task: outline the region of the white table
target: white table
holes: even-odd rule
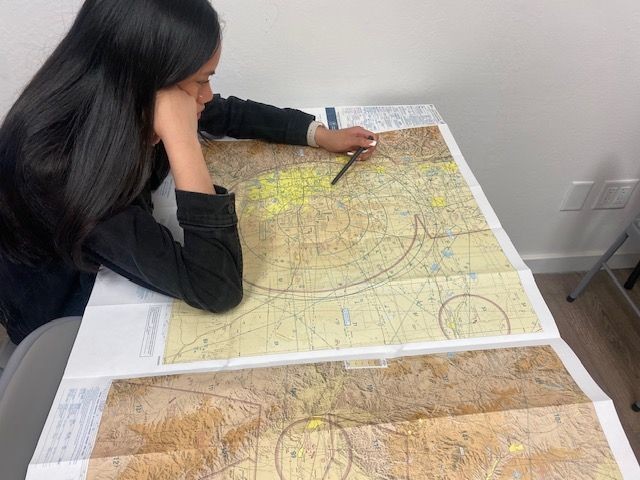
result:
[[[450,340],[406,345],[386,345],[347,349],[292,353],[281,355],[257,356],[177,364],[164,364],[162,360],[163,345],[172,299],[139,287],[106,270],[99,275],[65,373],[30,467],[28,479],[83,478],[100,418],[101,409],[113,378],[133,377],[183,372],[209,371],[313,361],[370,358],[390,358],[421,353],[435,353],[506,346],[551,345],[581,388],[593,401],[601,423],[621,470],[630,478],[640,478],[640,470],[615,413],[612,403],[592,380],[577,358],[560,338],[552,317],[538,290],[532,275],[514,248],[457,146],[448,127],[432,105],[415,106],[353,107],[306,109],[331,126],[342,127],[357,123],[376,131],[437,124],[458,167],[507,257],[516,271],[542,326],[542,331],[530,334]],[[156,217],[175,231],[176,238],[180,238],[180,231],[176,224],[172,182],[169,178],[155,195]],[[72,445],[59,440],[64,435],[82,439]]]

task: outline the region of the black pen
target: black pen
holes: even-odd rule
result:
[[[332,179],[331,185],[335,185],[335,184],[348,169],[357,159],[367,148],[363,147],[359,147],[351,158],[343,167],[333,180]],[[373,136],[369,136],[368,139],[373,140]]]

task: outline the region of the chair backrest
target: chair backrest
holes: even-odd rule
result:
[[[10,341],[8,337],[0,341],[0,376],[2,372],[6,367],[9,359],[15,350],[17,346]],[[5,327],[0,327],[1,328]]]
[[[27,336],[17,347],[11,356],[0,378],[0,475],[3,480],[24,479],[30,462],[62,377],[81,321],[81,317],[66,317],[54,320],[40,327]]]

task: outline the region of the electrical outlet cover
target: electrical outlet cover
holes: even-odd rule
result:
[[[627,204],[632,195],[639,180],[637,179],[631,179],[627,180],[611,180],[605,181],[604,185],[592,208],[595,209],[617,209],[624,208]]]

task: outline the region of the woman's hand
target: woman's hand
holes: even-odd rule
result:
[[[337,130],[330,130],[320,126],[316,131],[315,138],[317,145],[328,151],[338,153],[349,153],[353,154],[358,148],[363,147],[367,149],[357,158],[360,160],[366,160],[374,153],[378,139],[378,135],[361,127],[353,127]],[[369,137],[373,137],[372,141]]]
[[[154,115],[154,129],[155,133],[165,144],[170,143],[190,143],[197,142],[198,112],[198,106],[196,99],[183,90],[176,86],[157,91],[156,97]]]
[[[176,188],[180,190],[210,194],[214,194],[213,186],[197,136],[199,106],[196,99],[178,87],[174,86],[157,92],[156,97],[154,116],[154,132],[164,144],[175,182]]]

